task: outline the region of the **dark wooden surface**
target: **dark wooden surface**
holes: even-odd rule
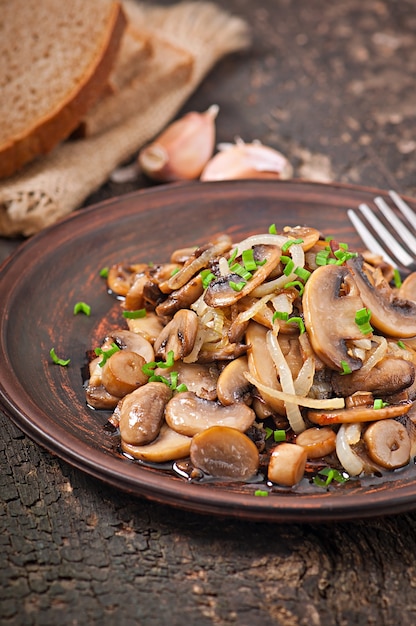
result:
[[[416,512],[378,519],[320,525],[279,525],[223,520],[181,511],[128,496],[81,473],[38,447],[1,414],[0,456],[1,474],[0,624],[9,625],[173,625],[314,626],[383,625],[416,624]],[[355,183],[416,195],[415,160],[416,148],[415,81],[416,67],[416,8],[413,0],[383,1],[344,0],[340,2],[280,0],[227,0],[226,8],[248,19],[253,28],[253,49],[223,60],[210,74],[183,110],[203,110],[213,102],[219,103],[218,141],[232,141],[237,134],[247,141],[258,139],[281,150],[291,159],[298,177]],[[146,186],[145,180],[123,185],[108,183],[88,200],[87,204]],[[0,258],[5,258],[20,242],[0,240]]]

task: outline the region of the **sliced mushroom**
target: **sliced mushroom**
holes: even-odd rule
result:
[[[155,440],[148,444],[142,445],[135,445],[129,444],[122,440],[121,445],[123,452],[137,459],[148,462],[155,463],[162,463],[183,458],[189,455],[192,438],[180,434],[170,429],[165,422],[161,428],[159,434]]]
[[[295,239],[301,239],[303,240],[301,244],[304,251],[307,251],[313,247],[317,242],[320,238],[320,233],[317,229],[310,227],[301,225],[293,227],[285,227],[283,230],[283,234],[288,237]]]
[[[366,422],[383,420],[389,418],[393,418],[405,415],[411,409],[412,402],[403,402],[405,403],[394,405],[389,405],[379,409],[375,409],[371,406],[360,406],[347,409],[342,409],[331,411],[308,410],[307,417],[312,423],[324,426],[328,425],[346,423]]]
[[[219,374],[218,367],[213,363],[206,364],[198,363],[185,363],[181,361],[177,361],[172,368],[162,369],[155,369],[155,375],[167,376],[172,371],[177,372],[178,376],[177,385],[185,384],[188,391],[192,392],[201,398],[208,400],[217,400],[217,382]]]
[[[177,290],[170,293],[168,297],[164,301],[157,305],[156,310],[157,315],[164,316],[173,316],[180,308],[187,308],[197,300],[202,295],[203,291],[202,279],[200,275],[197,275],[189,280],[184,286]]]
[[[169,323],[164,328],[154,343],[155,357],[166,360],[168,352],[173,351],[175,361],[183,358],[190,354],[193,348],[199,327],[198,317],[192,310],[186,309],[182,309],[177,312]]]
[[[249,403],[251,399],[250,391],[251,387],[244,374],[249,371],[247,357],[243,356],[230,362],[222,371],[218,379],[217,386],[218,400],[224,405],[231,405],[239,401]]]
[[[306,283],[302,301],[305,325],[312,347],[321,360],[331,369],[343,371],[343,363],[352,371],[359,369],[362,363],[360,359],[351,356],[348,350],[346,341],[360,339],[364,336],[355,321],[356,312],[365,306],[362,301],[351,285],[349,269],[344,266],[328,265],[320,267],[313,272]],[[346,285],[349,289],[349,293],[342,295]]]
[[[405,279],[400,287],[398,292],[399,298],[411,301],[416,303],[416,272],[414,272],[409,275]]]
[[[97,357],[89,363],[89,372],[90,376],[86,390],[86,401],[89,406],[99,410],[110,410],[115,408],[120,400],[119,396],[112,395],[105,387],[102,382],[102,367],[98,364],[102,361],[101,357]]]
[[[152,345],[164,327],[162,319],[152,312],[148,311],[144,317],[138,318],[127,318],[127,324],[130,331],[143,337]]]
[[[110,336],[106,340],[107,343],[115,342],[121,349],[128,349],[142,356],[146,362],[152,362],[154,359],[154,350],[152,345],[142,336],[128,330],[117,330],[112,332]]]
[[[370,371],[363,374],[358,370],[350,374],[344,375],[337,373],[333,374],[331,380],[334,391],[337,395],[345,397],[350,396],[359,391],[366,391],[371,392],[376,395],[390,395],[411,386],[415,380],[415,367],[411,362],[398,358],[386,357],[374,366]]]
[[[208,266],[211,260],[226,253],[230,249],[232,244],[231,239],[226,235],[222,235],[214,242],[201,247],[194,250],[194,254],[192,256],[177,273],[170,277],[165,283],[160,285],[161,290],[166,293],[177,290],[183,286],[198,272]]]
[[[185,392],[176,394],[168,403],[165,412],[165,419],[169,426],[175,431],[188,436],[192,436],[212,426],[228,426],[244,432],[252,425],[255,419],[254,411],[243,403],[238,403],[228,406],[224,406],[219,403],[202,399],[190,392]]]
[[[387,335],[394,337],[403,337],[403,338],[416,336],[416,302],[409,300],[400,299],[395,297],[393,290],[389,288],[387,284],[379,289],[372,285],[368,277],[363,270],[363,258],[359,256],[348,261],[347,264],[353,275],[362,300],[364,304],[371,312],[371,324],[376,328]]]
[[[242,480],[247,480],[256,474],[259,464],[259,453],[257,447],[249,437],[238,430],[224,426],[213,426],[194,436],[190,447],[190,456],[192,464],[197,468],[214,477]]]
[[[334,452],[336,447],[336,433],[329,427],[316,428],[312,427],[305,430],[296,437],[296,444],[301,446],[306,450],[307,456],[310,459],[320,458],[328,455]]]
[[[237,274],[231,273],[226,276],[222,276],[212,281],[209,285],[204,296],[205,303],[213,307],[225,307],[233,304],[250,293],[266,279],[279,262],[281,254],[280,248],[272,245],[267,245],[261,244],[253,247],[253,251],[254,259],[259,262],[266,260],[265,264],[258,267],[250,279],[246,281]],[[245,285],[238,291],[231,286],[230,281],[239,284]]]
[[[126,296],[128,292],[131,288],[138,274],[140,275],[144,273],[148,266],[145,264],[129,266],[129,265],[116,264],[111,266],[108,273],[107,284],[112,293],[122,296]]]
[[[387,469],[395,469],[407,465],[410,459],[411,443],[409,435],[405,426],[399,422],[393,419],[389,419],[376,422],[368,426],[363,436],[370,458],[375,462]]]
[[[102,368],[102,383],[109,393],[120,398],[130,393],[140,386],[147,383],[147,376],[142,372],[142,368],[145,363],[145,359],[140,355],[127,349],[118,351],[111,355],[106,361]]]
[[[121,400],[116,410],[119,417],[119,425],[121,438],[125,443],[138,446],[150,443],[158,436],[163,423],[165,407],[172,395],[171,389],[163,383],[157,382],[150,382],[127,395]]]
[[[268,469],[268,479],[273,482],[281,485],[290,487],[296,485],[303,477],[307,459],[306,449],[295,444],[285,442],[277,445],[273,450],[270,459]]]

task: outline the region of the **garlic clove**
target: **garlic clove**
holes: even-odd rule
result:
[[[262,178],[287,179],[293,176],[293,168],[287,159],[283,154],[272,148],[264,145],[257,141],[250,143],[244,143],[241,139],[237,139],[235,144],[225,143],[218,145],[219,152],[213,158],[209,160],[200,177],[200,181],[214,181],[251,178]]]
[[[212,156],[215,146],[215,121],[220,108],[214,104],[203,113],[189,112],[166,128],[155,141],[142,149],[139,154],[138,161],[142,171],[151,179],[162,182],[197,179],[208,161]]]

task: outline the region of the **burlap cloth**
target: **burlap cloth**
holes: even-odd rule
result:
[[[78,208],[88,196],[102,185],[117,166],[131,157],[172,119],[216,62],[224,55],[247,47],[249,43],[249,32],[246,22],[229,14],[213,3],[191,1],[164,8],[141,4],[137,5],[146,28],[156,34],[161,33],[193,55],[193,67],[191,76],[187,83],[166,91],[157,75],[151,79],[160,82],[160,93],[151,104],[136,114],[106,132],[91,138],[64,142],[48,155],[29,165],[19,174],[0,182],[0,234],[9,237],[20,235],[30,236]]]

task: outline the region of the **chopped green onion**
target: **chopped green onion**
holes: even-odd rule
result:
[[[235,291],[240,292],[244,287],[247,284],[246,281],[244,281],[237,283],[233,281],[229,281],[229,284],[231,288]]]
[[[247,281],[251,279],[252,278],[252,274],[248,271],[247,271],[245,267],[238,263],[234,263],[230,268],[230,272],[236,274],[241,277],[245,280]]]
[[[81,312],[90,317],[91,309],[90,305],[89,305],[84,302],[77,302],[74,307],[73,311],[74,315],[79,313]]]
[[[54,348],[51,348],[50,353],[51,358],[54,363],[64,367],[66,366],[70,363],[70,359],[62,359],[57,356]]]
[[[343,250],[347,251],[349,247],[347,243],[339,243],[339,248],[343,249]]]
[[[273,437],[275,442],[281,442],[286,441],[286,434],[285,430],[281,429],[280,429],[273,431]]]
[[[276,235],[277,233],[276,225],[275,224],[271,224],[268,230],[269,234],[273,234]]]
[[[397,343],[397,345],[401,348],[406,350],[407,348],[403,341],[401,340],[400,339]]]
[[[161,375],[156,375],[154,374],[149,377],[148,382],[161,382],[165,384],[170,387],[170,381],[165,377]]]
[[[188,390],[187,386],[183,383],[181,384],[174,390],[178,393],[184,392],[188,391]]]
[[[242,254],[242,259],[244,266],[247,271],[253,271],[257,269],[257,264],[254,258],[254,253],[252,248],[249,249],[245,250],[244,250]]]
[[[273,314],[272,321],[274,323],[276,319],[281,319],[279,320],[287,321],[289,318],[289,313],[287,312],[277,311]]]
[[[362,308],[356,312],[355,318],[355,322],[359,327],[363,334],[367,334],[372,333],[373,329],[369,322],[371,317],[371,311],[366,308]]]
[[[317,475],[313,479],[314,484],[321,487],[328,487],[334,480],[339,483],[344,483],[350,479],[344,475],[336,469],[326,467],[318,471]]]
[[[378,410],[388,406],[388,403],[379,398],[378,398],[374,400],[373,408],[376,410]]]
[[[100,367],[103,367],[107,360],[116,352],[120,350],[116,343],[112,342],[111,347],[112,345],[112,347],[105,351],[100,348],[96,348],[95,350],[95,354],[102,357],[102,361],[99,364]]]
[[[284,275],[286,276],[290,276],[295,268],[294,260],[290,259],[285,263],[285,266],[283,270]],[[281,261],[283,258],[284,257],[281,257]]]
[[[254,493],[255,496],[262,497],[266,497],[270,494],[269,493],[268,491],[257,489]]]
[[[266,440],[270,438],[273,434],[274,431],[270,428],[265,426]]]
[[[128,310],[123,311],[123,317],[129,319],[136,319],[146,317],[146,309],[141,309],[128,311]]]
[[[99,273],[100,277],[105,278],[107,278],[109,274],[109,268],[107,267],[103,267],[100,271]]]
[[[171,277],[178,273],[180,270],[180,268],[174,268],[176,269],[172,270],[171,275]]]
[[[329,242],[335,239],[334,238],[333,236],[326,236],[325,239],[326,242]]]
[[[299,238],[298,239],[290,240],[289,240],[282,245],[281,249],[284,253],[285,252],[294,244],[300,244],[304,242],[304,240]]]
[[[402,284],[402,280],[399,271],[396,269],[394,269],[393,272],[393,277],[394,283],[396,288],[400,288]]]
[[[201,271],[200,276],[201,274],[203,288],[206,289],[209,285],[216,277],[209,269],[206,269]]]
[[[173,366],[174,364],[174,352],[175,351],[171,350],[167,353],[166,363],[162,361],[157,363],[158,367],[165,368],[169,368]]]
[[[232,253],[228,261],[229,266],[231,266],[232,263],[234,263],[234,261],[237,255],[238,250],[235,248]]]
[[[295,288],[299,288],[299,295],[302,295],[304,291],[304,285],[299,281],[293,281],[286,283],[284,286],[285,289],[288,289],[293,287]]]
[[[328,264],[328,259],[330,252],[326,250],[321,250],[316,254],[315,261],[317,266],[323,266]]]
[[[348,364],[345,360],[341,360],[342,373],[341,374],[343,375],[350,374],[352,370],[351,369]]]
[[[289,324],[290,323],[295,323],[299,326],[300,334],[303,334],[305,331],[305,326],[303,321],[301,317],[292,317],[288,319]]]
[[[302,267],[296,267],[294,271],[294,273],[298,276],[305,282],[308,280],[311,274],[311,272]]]

